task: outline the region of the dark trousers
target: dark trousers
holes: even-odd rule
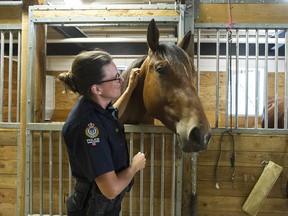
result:
[[[125,195],[126,189],[115,198],[111,200],[107,199],[100,191],[97,187],[95,183],[91,185],[90,183],[77,182],[75,187],[74,192],[66,201],[67,211],[68,216],[119,216],[121,209],[121,203]]]

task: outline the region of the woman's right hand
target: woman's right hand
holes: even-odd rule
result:
[[[146,160],[145,155],[144,153],[139,152],[133,157],[131,165],[135,170],[136,168],[136,172],[145,168],[146,164]]]

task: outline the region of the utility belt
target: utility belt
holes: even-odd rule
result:
[[[67,207],[67,211],[68,215],[74,216],[78,215],[97,216],[104,215],[106,211],[111,212],[118,208],[121,209],[121,203],[126,193],[130,191],[134,183],[134,178],[128,185],[118,196],[111,200],[107,199],[101,192],[95,182],[90,183],[77,179],[73,194],[69,197],[66,203]],[[73,212],[79,212],[78,214]]]

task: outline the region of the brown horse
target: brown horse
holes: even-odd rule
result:
[[[283,129],[284,127],[284,105],[285,99],[278,99],[278,113],[277,128],[279,129]],[[275,104],[275,99],[273,99],[268,101],[268,111],[267,109],[268,116],[267,114],[268,120],[268,128],[274,128],[274,116],[275,108],[276,102]],[[265,128],[265,107],[263,110],[261,124],[262,128]],[[288,124],[287,122],[287,126],[288,128]]]
[[[153,118],[160,120],[165,126],[177,134],[183,151],[188,152],[197,152],[202,150],[206,150],[211,136],[211,128],[203,109],[202,105],[198,96],[195,84],[195,70],[193,66],[192,61],[187,52],[192,32],[188,32],[184,37],[177,45],[166,43],[159,43],[159,31],[153,19],[148,25],[147,38],[147,43],[149,47],[148,56],[140,59],[136,62],[131,67],[141,67],[140,71],[138,84],[133,93],[125,111],[121,119],[123,123],[131,124],[148,123],[153,123]],[[125,79],[123,90],[127,85],[127,79],[131,68],[130,68],[122,75]]]

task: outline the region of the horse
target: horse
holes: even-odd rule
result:
[[[268,120],[268,124],[267,127],[270,128],[274,128],[274,116],[275,108],[276,102],[275,104],[275,99],[272,99],[268,101],[267,106],[267,111],[268,115],[267,116]],[[277,100],[278,102],[278,113],[277,128],[279,129],[283,129],[284,127],[284,105],[285,99],[282,98]],[[264,128],[265,128],[265,108],[264,106],[263,110],[261,122],[261,127]],[[287,123],[287,128],[288,126],[288,121]],[[288,99],[285,100],[288,102]]]
[[[207,149],[211,136],[211,129],[196,89],[196,74],[192,59],[187,52],[189,49],[189,45],[191,37],[191,31],[187,32],[183,38],[177,44],[167,43],[159,43],[159,31],[153,18],[148,25],[147,36],[148,54],[137,60],[123,73],[124,80],[122,88],[122,92],[127,87],[129,74],[132,67],[139,67],[140,69],[138,82],[132,94],[125,111],[120,119],[124,124],[152,124],[154,118],[159,120],[169,129],[177,135],[181,149],[185,152],[199,152]]]

